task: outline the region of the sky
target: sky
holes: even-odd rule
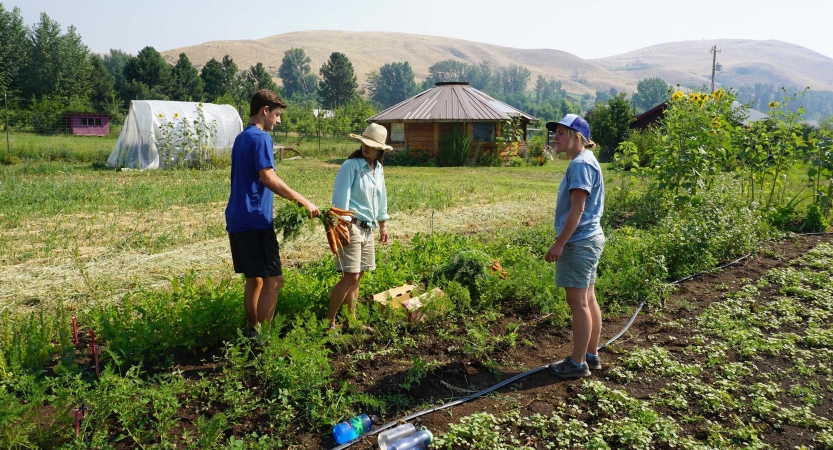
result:
[[[611,56],[666,42],[711,39],[773,39],[801,45],[833,59],[833,0],[794,0],[790,1],[752,0],[591,0],[577,1],[549,0],[503,1],[485,0],[281,0],[249,2],[222,0],[83,0],[0,0],[5,9],[19,8],[27,26],[37,23],[42,11],[65,28],[73,24],[91,51],[101,53],[119,49],[134,54],[147,45],[162,51],[218,40],[256,39],[294,31],[319,30],[384,31],[449,37],[516,48],[547,48],[565,51],[587,59]]]

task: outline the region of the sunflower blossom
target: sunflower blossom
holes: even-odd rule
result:
[[[771,101],[768,105],[769,108],[772,109],[776,108],[780,106],[780,103],[777,101]]]
[[[674,101],[678,101],[684,98],[685,96],[685,94],[684,93],[680,91],[677,91],[672,94],[671,99]]]

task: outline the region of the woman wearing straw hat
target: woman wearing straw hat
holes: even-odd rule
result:
[[[558,190],[554,224],[558,236],[545,256],[546,262],[556,262],[556,285],[565,289],[567,303],[572,313],[573,351],[570,356],[549,365],[549,369],[558,376],[569,378],[578,378],[590,375],[590,370],[601,370],[601,362],[597,352],[602,322],[602,317],[595,293],[596,272],[605,241],[600,219],[603,213],[604,197],[604,185],[600,166],[593,153],[587,150],[596,146],[590,139],[590,127],[584,118],[574,114],[568,114],[558,122],[548,122],[545,127],[553,132],[557,151],[566,153],[571,161],[561,182]]]
[[[371,271],[376,268],[375,257],[374,230],[379,230],[381,244],[386,244],[389,239],[385,221],[389,218],[387,211],[387,199],[382,162],[385,152],[393,149],[386,144],[387,130],[383,126],[373,123],[360,135],[350,134],[349,136],[361,141],[361,148],[353,152],[341,166],[336,178],[332,198],[333,206],[341,209],[354,211],[351,221],[349,244],[339,251],[336,261],[336,269],[342,273],[342,278],[334,287],[330,295],[330,301],[327,317],[332,331],[336,328],[336,317],[339,309],[346,300],[352,319],[356,320],[356,302],[358,297],[359,281],[365,271]],[[368,326],[363,329],[373,331]]]

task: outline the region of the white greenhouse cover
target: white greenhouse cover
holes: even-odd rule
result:
[[[200,104],[195,102],[187,102],[148,100],[131,101],[129,112],[120,135],[107,162],[110,167],[125,167],[135,169],[154,169],[167,167],[166,161],[160,161],[159,149],[165,145],[165,129],[171,130],[171,124],[179,130],[183,124],[189,124],[189,130],[193,133],[193,125],[198,118]],[[235,138],[243,129],[241,118],[234,106],[202,103],[202,109],[209,132],[203,131],[207,145],[218,151],[230,151]]]

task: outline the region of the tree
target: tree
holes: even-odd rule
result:
[[[325,107],[332,108],[347,104],[351,100],[357,96],[357,88],[358,86],[352,64],[344,54],[339,52],[333,52],[327,62],[321,67],[320,72],[322,79],[319,85],[319,95]]]
[[[437,62],[429,67],[429,75],[433,82],[469,81],[466,73],[469,66],[467,63],[450,59]]]
[[[637,112],[644,112],[661,103],[667,100],[669,86],[660,78],[647,78],[639,81],[637,88],[637,92],[633,94],[632,100]]]
[[[198,70],[194,67],[185,53],[181,53],[177,62],[172,69],[172,78],[171,99],[179,101],[200,101],[203,96],[203,82],[199,74]]]
[[[221,96],[228,95],[236,99],[239,95],[239,79],[237,75],[237,66],[229,55],[225,55],[220,63],[214,57],[206,63],[200,74],[203,83],[207,101],[214,102]]]
[[[277,93],[281,92],[274,82],[271,75],[266,70],[263,64],[259,62],[255,66],[251,66],[249,70],[243,73],[241,87],[242,97],[245,99],[250,99],[259,89],[267,89]]]
[[[130,100],[135,99],[158,99],[165,100],[169,98],[172,85],[172,71],[170,67],[153,47],[148,46],[142,49],[137,56],[127,61],[123,70],[125,82],[122,98]]]
[[[114,88],[115,84],[115,80],[113,76],[109,74],[101,58],[95,54],[90,57],[90,78],[89,82],[91,90],[90,95],[90,101],[94,109],[98,112],[105,112],[109,110],[115,94]]]
[[[515,94],[517,95],[524,94],[529,79],[532,73],[527,68],[516,65],[511,65],[507,68],[502,70],[504,83],[503,88],[503,94]]]
[[[238,74],[238,67],[231,57],[226,54],[223,58],[221,63],[223,68],[223,82],[225,86],[225,92],[235,98],[239,100],[240,92],[240,84],[241,80]]]
[[[414,79],[414,73],[408,61],[402,63],[396,62],[383,65],[378,72],[371,72],[368,76],[368,81],[370,97],[381,104],[385,108],[394,105],[414,95],[418,92],[418,87]]]
[[[11,12],[5,10],[0,3],[0,88],[3,92],[21,90],[22,84],[19,76],[27,61],[27,32],[19,8],[15,7]]]
[[[298,95],[306,97],[314,93],[318,84],[317,76],[311,73],[310,65],[311,61],[302,48],[291,48],[285,52],[285,55],[279,68],[279,75],[282,80],[283,85],[282,92],[285,97],[289,98]]]
[[[608,162],[612,161],[613,154],[619,143],[627,139],[630,124],[634,120],[633,116],[634,112],[632,104],[626,99],[626,93],[621,93],[610,98],[607,103],[598,103],[594,109],[588,114],[588,120],[592,133],[591,138],[601,146],[599,161]]]
[[[217,98],[225,94],[224,78],[225,78],[223,68],[220,62],[213,58],[203,66],[203,67],[199,75],[203,82],[205,97],[207,101],[212,102]]]
[[[89,90],[89,75],[90,67],[88,58],[89,50],[83,43],[74,26],[69,27],[66,34],[61,34],[61,27],[46,14],[42,13],[39,23],[33,26],[29,33],[29,58],[24,70],[26,92],[40,98],[44,96],[51,96],[67,98],[76,97],[87,97]]]
[[[102,57],[102,61],[109,74],[114,77],[115,83],[115,88],[117,92],[122,92],[124,85],[124,68],[127,63],[133,56],[121,50],[111,49],[110,52]]]

